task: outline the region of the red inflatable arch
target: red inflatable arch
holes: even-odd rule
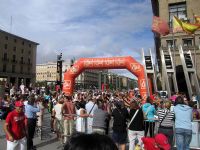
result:
[[[138,84],[140,92],[141,95],[143,99],[146,99],[147,95],[147,91],[146,84],[144,68],[143,66],[130,56],[126,56],[128,57],[120,57],[100,58],[81,58],[70,68],[68,70],[64,75],[63,91],[65,94],[66,95],[72,95],[73,93],[74,86],[75,82],[75,78],[82,72],[86,69],[126,69],[128,70],[135,75],[138,79]]]

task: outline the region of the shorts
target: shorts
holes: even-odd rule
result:
[[[58,120],[56,117],[55,123],[56,127],[56,131],[61,133],[62,131],[63,133],[63,120]]]
[[[123,144],[127,143],[127,133],[126,132],[120,133],[122,132],[117,132],[113,131],[112,138],[114,142],[119,144]]]

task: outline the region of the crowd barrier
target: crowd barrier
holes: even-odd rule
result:
[[[190,148],[195,149],[200,149],[200,120],[193,120],[192,125],[192,140],[190,144]],[[158,120],[155,120],[156,125],[155,126],[155,133],[158,133],[158,128],[159,124]],[[173,145],[176,146],[176,145],[177,144]],[[175,139],[175,136],[174,137]],[[176,139],[175,140],[176,142]]]

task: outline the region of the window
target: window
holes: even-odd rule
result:
[[[28,74],[30,74],[30,67],[28,67]]]
[[[191,39],[183,39],[183,46],[187,46],[185,47],[192,46],[193,45],[192,41],[194,40]]]
[[[20,73],[23,73],[23,66],[20,66]]]
[[[6,60],[7,60],[7,53],[4,53],[4,55],[3,59]]]
[[[176,46],[176,40],[174,40],[174,43],[173,42],[173,40],[166,40],[167,46],[167,48],[173,48],[173,47],[173,43],[175,48]]]
[[[31,51],[29,51],[28,54],[31,54]]]
[[[24,53],[24,49],[21,49],[21,53],[23,54]]]
[[[7,49],[7,44],[6,45],[5,43],[4,48]]]
[[[12,73],[15,73],[15,65],[12,65]]]
[[[29,44],[29,47],[31,47],[31,44]]]
[[[30,64],[30,58],[28,58],[28,64]]]
[[[5,39],[8,40],[8,36],[5,36]]]
[[[22,45],[24,45],[24,41],[22,41]]]
[[[17,39],[14,39],[14,42],[17,43]]]
[[[13,55],[13,60],[11,61],[15,62],[16,60],[16,55]]]
[[[7,68],[5,63],[4,65],[3,63],[3,72],[6,72],[6,68]]]
[[[172,29],[172,24],[173,16],[175,16],[179,18],[180,19],[187,20],[186,2],[182,2],[182,3],[169,4],[169,24]]]
[[[21,57],[21,61],[20,61],[22,65],[23,63],[23,57]]]
[[[16,51],[16,47],[13,47],[13,51],[15,52]]]

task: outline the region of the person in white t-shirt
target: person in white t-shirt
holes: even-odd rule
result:
[[[54,126],[57,136],[58,140],[59,139],[61,138],[61,134],[63,130],[63,123],[62,116],[62,112],[63,98],[60,98],[55,106],[54,105],[53,111],[55,115],[55,119]]]
[[[21,94],[23,94],[24,96],[25,92],[25,87],[23,83],[20,85]]]
[[[89,99],[89,101],[85,106],[87,113],[88,114],[93,116],[95,110],[99,108],[98,107],[94,99],[90,98],[92,99]],[[87,118],[87,124],[86,131],[88,134],[92,133],[93,118],[92,117],[88,117],[90,118]]]

